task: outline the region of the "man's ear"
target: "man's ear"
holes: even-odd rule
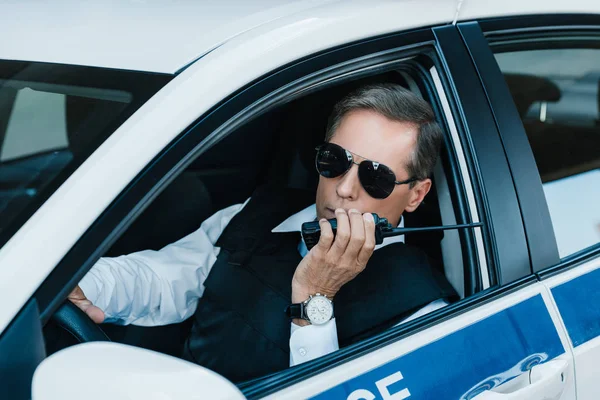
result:
[[[408,212],[412,212],[416,210],[423,201],[424,198],[427,194],[431,188],[432,183],[431,179],[428,178],[423,180],[418,181],[414,187],[410,191],[410,196],[409,201],[405,209]]]

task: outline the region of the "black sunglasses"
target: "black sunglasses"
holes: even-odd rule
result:
[[[326,143],[317,147],[316,164],[316,168],[320,175],[326,178],[334,178],[343,175],[350,169],[353,164],[358,165],[358,174],[359,180],[364,189],[372,198],[383,199],[387,197],[393,192],[395,185],[407,184],[420,180],[417,178],[412,178],[402,181],[396,181],[396,177],[393,171],[388,167],[375,161],[365,160],[359,163],[355,162],[353,158],[356,155],[336,144],[332,143]]]

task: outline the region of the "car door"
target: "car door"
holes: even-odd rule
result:
[[[556,15],[543,18],[515,17],[504,20],[489,20],[481,23],[491,45],[500,71],[507,77],[508,89],[497,96],[514,97],[519,112],[507,117],[512,123],[512,133],[507,130],[502,134],[519,135],[526,143],[509,158],[515,174],[532,177],[522,188],[524,198],[532,192],[543,193],[538,205],[521,203],[525,220],[535,215],[546,229],[537,229],[532,225],[531,234],[537,237],[529,243],[532,253],[540,254],[539,263],[533,267],[540,280],[549,290],[569,337],[568,346],[572,348],[575,366],[578,399],[597,399],[600,393],[597,386],[600,333],[599,295],[600,281],[600,210],[598,206],[600,179],[600,14],[582,15]],[[520,80],[520,87],[510,84]],[[539,204],[545,210],[539,214]]]

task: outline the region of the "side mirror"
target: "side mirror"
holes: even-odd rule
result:
[[[32,384],[32,400],[73,399],[77,398],[90,400],[121,399],[209,399],[246,399],[235,385],[219,375],[205,368],[170,356],[144,349],[111,342],[89,342],[70,347],[56,353],[44,360],[35,371]]]

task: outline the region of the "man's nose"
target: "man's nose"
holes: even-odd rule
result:
[[[358,165],[354,165],[342,176],[341,176],[336,188],[337,195],[342,198],[346,199],[353,200],[357,199],[360,189],[360,184],[358,176]]]

